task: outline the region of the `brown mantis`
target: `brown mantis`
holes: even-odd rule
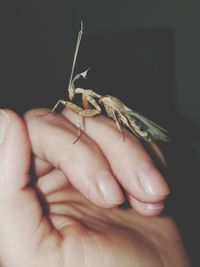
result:
[[[53,113],[60,103],[76,113],[77,122],[78,134],[77,138],[74,143],[78,140],[81,134],[80,116],[87,117],[92,117],[97,115],[101,113],[103,107],[106,112],[108,117],[112,118],[115,122],[119,130],[122,132],[121,124],[127,128],[134,134],[139,138],[144,140],[148,142],[151,142],[159,140],[164,141],[168,141],[166,133],[166,130],[152,121],[135,111],[134,111],[128,107],[117,98],[109,95],[103,96],[90,89],[84,89],[79,87],[75,88],[75,83],[78,79],[87,77],[87,73],[89,69],[73,77],[75,65],[83,32],[83,24],[81,21],[81,28],[78,34],[77,42],[75,52],[69,83],[68,88],[68,95],[70,101],[60,99],[56,104],[52,110]],[[81,107],[72,102],[74,98],[78,94],[82,94],[82,103],[83,107]]]

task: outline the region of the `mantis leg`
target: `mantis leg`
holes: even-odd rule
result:
[[[100,113],[101,109],[99,105],[95,99],[91,96],[90,95],[86,95],[84,96],[83,97],[83,103],[88,103],[89,102],[97,111],[98,109]],[[87,105],[88,107],[88,104]]]
[[[124,141],[125,139],[124,133],[120,125],[120,123],[117,117],[115,112],[112,112],[112,115],[114,116],[112,116],[117,126],[117,127],[121,133],[123,138]]]
[[[77,113],[78,113],[83,110],[82,108],[75,104],[69,101],[67,101],[60,99],[56,104],[52,110],[53,113],[55,110],[59,105],[60,104],[61,104],[73,111]]]
[[[122,130],[120,124],[116,115],[114,111],[113,113],[113,117],[116,124],[120,132],[122,132]]]
[[[53,113],[60,103],[66,107],[76,113],[76,124],[78,129],[77,138],[74,142],[74,143],[77,142],[80,137],[81,133],[81,129],[80,116],[87,117],[91,117],[95,116],[100,113],[100,111],[96,109],[84,109],[73,103],[69,101],[61,100],[59,100],[54,107],[52,111]]]
[[[55,105],[52,110],[52,113],[56,110],[60,103],[61,104],[66,105],[64,103],[65,101],[60,99],[59,101],[58,99],[58,101]]]
[[[76,120],[78,131],[77,138],[74,142],[74,143],[77,142],[80,137],[81,133],[81,131],[80,116],[87,117],[92,117],[97,115],[101,112],[99,110],[95,109],[82,109],[81,107],[77,106],[74,104],[73,103],[73,107],[76,106],[78,111],[72,110],[76,112]],[[67,107],[70,108],[70,106]]]

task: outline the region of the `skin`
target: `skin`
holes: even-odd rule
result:
[[[161,174],[157,170],[149,156],[136,138],[125,131],[125,143],[122,139],[121,135],[112,121],[103,117],[89,118],[85,120],[86,133],[82,133],[81,138],[73,145],[77,135],[77,130],[73,123],[75,118],[73,113],[65,110],[60,114],[53,115],[46,109],[32,110],[25,114],[25,121],[12,111],[6,110],[0,112],[0,215],[0,267],[62,267],[66,266],[75,267],[121,267],[147,266],[151,267],[174,266],[183,267],[190,266],[178,231],[172,219],[166,216],[152,216],[162,213],[164,200],[169,192],[169,188]],[[124,200],[124,194],[128,197],[132,208],[124,209],[118,207]]]

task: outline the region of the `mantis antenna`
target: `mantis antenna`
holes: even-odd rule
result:
[[[78,53],[81,41],[81,40],[83,33],[83,21],[81,21],[81,28],[79,32],[78,33],[77,42],[75,50],[73,62],[72,67],[70,78],[68,86],[68,92],[69,90],[70,89],[73,77],[75,65],[76,63]]]

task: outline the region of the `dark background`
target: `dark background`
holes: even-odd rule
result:
[[[165,1],[145,0],[113,1],[86,1],[19,0],[13,0],[1,3],[0,10],[1,25],[0,40],[1,45],[0,54],[1,73],[0,86],[0,99],[1,107],[9,107],[22,114],[27,110],[34,107],[52,107],[59,98],[66,98],[67,93],[66,89],[70,73],[77,33],[80,27],[80,21],[83,20],[85,33],[81,47],[76,72],[80,72],[91,66],[91,70],[88,74],[88,79],[80,85],[85,88],[89,87],[102,94],[108,94],[118,96],[128,105],[154,120],[169,130],[172,143],[161,145],[168,161],[168,181],[173,189],[168,202],[168,210],[174,217],[178,225],[188,252],[195,267],[200,265],[198,260],[199,224],[199,208],[200,198],[198,182],[199,178],[200,136],[200,20],[198,1],[171,0]]]

